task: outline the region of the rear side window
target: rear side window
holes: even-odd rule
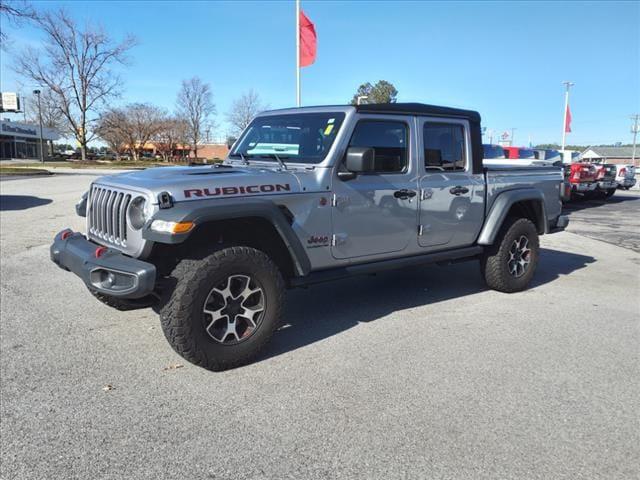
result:
[[[466,158],[464,126],[459,124],[435,123],[425,123],[423,130],[425,168],[450,171],[460,171],[465,169],[466,163]]]
[[[375,152],[375,171],[381,173],[388,173],[401,172],[406,170],[408,154],[408,128],[406,123],[394,121],[362,120],[356,126],[349,145],[351,147],[364,147],[373,148]]]

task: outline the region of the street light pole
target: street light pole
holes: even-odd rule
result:
[[[564,153],[566,142],[566,129],[567,113],[569,102],[569,91],[571,87],[575,85],[575,83],[568,81],[564,81],[563,84],[566,88],[565,95],[565,101],[564,112],[563,123],[562,146],[562,150]]]
[[[635,114],[630,118],[635,121],[631,129],[631,130],[633,134],[633,142],[632,159],[632,163],[635,168],[636,164],[635,166],[636,151],[636,145],[637,135],[640,129],[640,126],[638,122],[639,122],[640,116],[639,114]]]
[[[37,96],[38,102],[39,125],[40,127],[40,157],[41,163],[44,163],[44,156],[43,133],[43,122],[42,118],[41,99],[40,95],[42,91],[38,90],[34,90],[33,93]]]

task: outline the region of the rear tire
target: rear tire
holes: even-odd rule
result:
[[[611,197],[615,194],[616,190],[615,188],[612,188],[607,190],[605,195],[607,199]]]
[[[481,266],[483,275],[488,286],[495,290],[507,293],[521,291],[527,288],[534,274],[539,259],[539,240],[536,228],[530,220],[525,218],[515,218],[509,217],[504,223],[493,245],[489,246],[481,260]]]
[[[220,249],[212,253],[204,253],[193,258],[180,261],[171,274],[176,286],[160,309],[161,325],[165,336],[175,351],[186,360],[194,364],[213,371],[219,371],[243,365],[252,360],[267,343],[279,325],[285,294],[285,284],[277,265],[263,252],[252,248],[239,246]]]

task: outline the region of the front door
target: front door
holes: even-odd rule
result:
[[[473,244],[482,226],[484,214],[485,181],[482,173],[473,173],[473,167],[469,125],[467,121],[431,119],[420,118],[418,122],[420,129],[420,151],[423,158],[424,172],[419,180],[420,194],[419,232],[418,241],[419,245],[435,250],[464,247]]]
[[[332,255],[340,259],[380,255],[404,251],[411,241],[415,243],[418,203],[416,165],[415,157],[416,151],[412,133],[413,118],[408,116],[377,116],[361,115],[350,138],[349,146],[374,148],[375,154],[375,172],[358,175],[355,179],[344,181],[337,178],[334,182],[334,205],[332,209],[333,236]]]

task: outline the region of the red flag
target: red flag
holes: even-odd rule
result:
[[[317,37],[314,24],[309,19],[301,9],[299,21],[300,25],[299,37],[300,45],[299,56],[301,67],[309,66],[315,62],[317,50]]]
[[[571,123],[572,119],[570,109],[568,103],[567,105],[565,115],[565,122],[564,129],[565,133],[569,133],[572,131],[571,128]]]

